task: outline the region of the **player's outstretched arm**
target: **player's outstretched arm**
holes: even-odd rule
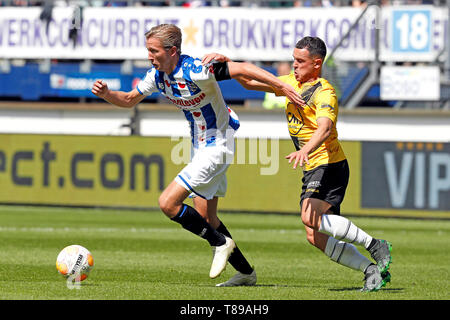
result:
[[[249,90],[253,90],[270,92],[274,93],[274,89],[268,85],[251,79],[244,76],[235,76],[234,79],[238,81],[243,87]],[[205,55],[202,59],[202,64],[207,65],[213,62],[229,62],[233,61],[226,56],[218,53],[210,53]]]
[[[262,91],[267,92],[274,93],[280,96],[284,94],[281,92],[276,92],[276,90],[272,87],[271,86],[259,81],[253,80],[245,76],[237,76],[233,78],[238,81],[245,89],[250,90]]]
[[[265,83],[254,80],[242,75],[241,76],[235,75],[233,78],[239,82],[243,87],[249,90],[254,90],[275,93],[273,88]],[[206,65],[212,62],[232,62],[232,60],[226,56],[218,53],[210,53],[205,55],[202,59],[202,65]]]
[[[202,63],[205,65],[213,61],[222,62],[228,62],[228,68],[231,77],[235,79],[245,88],[251,90],[255,90],[275,93],[276,95],[285,96],[292,102],[298,105],[304,105],[305,103],[301,98],[301,96],[297,93],[293,87],[283,82],[269,72],[252,64],[244,62],[238,63],[221,54],[215,53],[211,53],[203,56]]]
[[[110,103],[120,107],[126,108],[130,108],[134,106],[144,99],[146,97],[143,95],[141,95],[137,89],[132,89],[134,90],[128,92],[120,91],[114,91],[109,89],[106,83],[101,80],[97,80],[93,85],[92,89],[92,93],[97,96],[105,100]]]
[[[302,106],[306,104],[298,92],[290,85],[282,81],[269,72],[250,63],[244,62],[240,63],[231,61],[227,63],[230,75],[233,78],[250,79],[255,80],[260,83],[253,84],[253,86],[260,89],[264,88],[261,83],[266,85],[272,88],[272,90],[264,90],[262,91],[273,92],[278,95],[286,96],[290,101],[297,105]],[[246,82],[246,86],[252,86],[252,82]]]

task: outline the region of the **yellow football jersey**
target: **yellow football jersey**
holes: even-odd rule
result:
[[[318,127],[316,120],[321,117],[326,117],[332,120],[333,124],[332,131],[330,135],[324,143],[308,155],[310,164],[305,164],[304,170],[308,171],[318,166],[329,163],[334,163],[345,159],[345,155],[339,142],[336,127],[338,112],[338,101],[334,89],[326,79],[320,78],[312,82],[304,83],[300,85],[293,73],[285,76],[280,76],[279,79],[295,88],[300,94],[307,106],[301,107],[297,107],[287,99],[285,111],[288,124],[289,133],[297,151],[310,140],[313,133]]]

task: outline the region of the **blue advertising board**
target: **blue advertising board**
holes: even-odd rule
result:
[[[52,65],[48,73],[42,73],[37,63],[28,63],[23,66],[11,66],[10,72],[4,73],[0,73],[0,97],[11,98],[18,98],[24,100],[38,100],[48,98],[87,98],[98,99],[91,91],[92,85],[97,79],[103,79],[111,90],[131,91],[146,74],[147,69],[143,68],[133,68],[132,74],[123,74],[120,69],[120,64],[93,64],[89,73],[84,73],[80,72],[80,63],[57,63]],[[219,82],[225,101],[242,101],[248,99],[258,99],[262,100],[265,97],[263,92],[247,90],[242,87],[237,81],[232,79]],[[160,95],[157,92],[146,99],[157,99]]]

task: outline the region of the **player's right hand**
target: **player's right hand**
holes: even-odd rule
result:
[[[287,156],[284,158],[288,159],[289,164],[293,162],[294,160],[293,169],[296,169],[298,165],[301,167],[303,167],[304,163],[310,164],[309,161],[308,153],[307,153],[303,150],[301,149],[297,151],[291,153]]]
[[[299,93],[291,86],[287,84],[285,84],[281,90],[282,90],[284,96],[285,96],[293,103],[297,106],[300,107],[302,107],[306,105],[305,101],[304,101]]]
[[[109,90],[107,84],[105,83],[101,80],[97,80],[93,85],[91,92],[95,95],[101,98],[104,98]]]
[[[204,55],[202,59],[202,64],[205,65],[206,65],[212,61],[221,62],[230,62],[231,60],[226,56],[221,54],[215,53],[210,53],[205,55]]]

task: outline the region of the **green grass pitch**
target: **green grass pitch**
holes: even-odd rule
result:
[[[251,287],[216,288],[215,284],[226,280],[234,274],[234,270],[230,264],[218,279],[212,280],[208,277],[212,254],[207,242],[181,228],[158,211],[152,212],[105,209],[56,208],[19,206],[0,206],[0,300],[94,299],[99,300],[321,300],[446,300],[450,299],[449,284],[450,221],[392,219],[352,217],[353,222],[375,237],[390,240],[393,245],[393,262],[391,266],[392,282],[376,293],[361,293],[363,273],[339,266],[306,242],[304,230],[299,217],[291,215],[233,214],[223,213],[219,215],[250,262],[255,266],[258,277],[258,285]],[[95,266],[88,279],[84,281],[79,289],[69,289],[64,279],[56,272],[55,261],[60,250],[69,244],[80,244],[89,249],[94,256]],[[360,248],[365,255],[369,257],[366,251]]]

